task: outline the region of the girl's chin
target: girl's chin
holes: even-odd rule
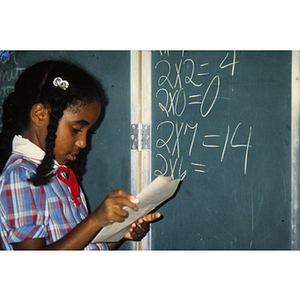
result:
[[[70,154],[67,155],[63,157],[59,158],[56,157],[55,160],[61,165],[65,165],[72,161],[75,161],[76,159],[76,155]]]

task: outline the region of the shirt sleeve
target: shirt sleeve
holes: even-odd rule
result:
[[[47,226],[49,219],[49,215],[45,192],[43,186],[36,187],[27,180],[32,176],[27,169],[20,167],[11,171],[6,177],[1,194],[1,202],[2,208],[5,212],[5,219],[4,224],[7,234],[7,241],[9,244],[19,242],[29,239],[40,238],[48,238]]]

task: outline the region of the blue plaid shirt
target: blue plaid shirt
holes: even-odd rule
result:
[[[38,165],[41,161],[44,155],[44,151],[28,140],[16,135],[13,142],[13,152],[6,165],[0,178],[0,231],[2,247],[6,250],[13,250],[12,244],[29,239],[40,238],[45,238],[47,244],[51,244],[61,238],[83,220],[88,214],[86,202],[82,190],[80,189],[81,204],[77,207],[72,199],[69,187],[60,180],[56,174],[59,164],[55,162],[54,167],[55,176],[53,176],[49,184],[42,186],[35,186],[28,181],[34,174]],[[90,242],[84,250],[108,250],[107,244],[103,243],[94,244]]]

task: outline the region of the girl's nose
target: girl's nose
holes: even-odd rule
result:
[[[76,146],[82,149],[86,147],[86,137],[85,137],[78,139],[76,142]]]

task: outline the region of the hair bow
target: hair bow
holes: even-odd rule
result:
[[[53,80],[53,84],[55,87],[59,87],[63,90],[66,90],[69,86],[69,82],[65,80],[64,81],[61,77],[57,77]]]

